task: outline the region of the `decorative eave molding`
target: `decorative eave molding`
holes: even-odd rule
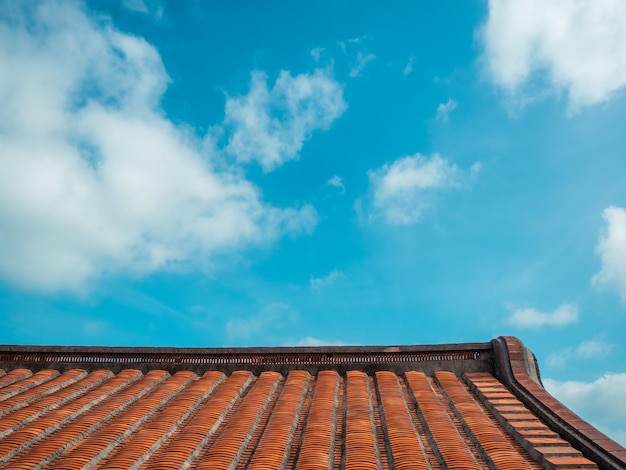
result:
[[[468,371],[493,371],[492,345],[488,343],[466,343],[462,344],[411,346],[358,346],[247,348],[183,348],[73,347],[0,345],[0,368],[16,368],[21,367],[37,370],[48,368],[63,370],[78,368],[87,370],[108,369],[114,372],[127,368],[143,370],[162,369],[172,372],[187,370],[202,373],[212,369],[229,373],[235,370],[249,370],[256,374],[266,371],[277,371],[283,373],[296,369],[303,369],[315,374],[318,370],[331,369],[343,373],[347,370],[360,370],[371,373],[381,370],[390,370],[401,373],[407,370],[421,370],[429,374],[439,370],[450,370],[461,373]]]
[[[509,336],[502,336],[492,341],[496,375],[537,416],[574,447],[583,453],[585,457],[597,463],[599,468],[603,470],[626,470],[626,449],[602,433],[575,414],[546,391],[541,384],[538,368],[534,356],[522,343],[519,339]]]

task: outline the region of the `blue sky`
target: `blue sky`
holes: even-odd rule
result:
[[[413,2],[239,2],[102,0],[85,2],[0,2],[0,293],[1,343],[212,347],[217,346],[447,343],[489,340],[500,335],[517,335],[537,356],[546,387],[569,406],[622,443],[626,443],[626,361],[626,154],[626,55],[626,4],[605,0],[520,0]]]

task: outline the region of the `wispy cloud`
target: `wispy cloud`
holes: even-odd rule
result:
[[[0,5],[0,45],[0,61],[0,69],[12,71],[0,78],[0,242],[4,251],[0,259],[0,277],[19,287],[41,291],[83,290],[102,276],[120,274],[139,277],[159,270],[195,266],[207,267],[225,253],[233,253],[255,244],[266,243],[289,231],[310,231],[317,222],[316,211],[310,206],[282,209],[264,203],[259,189],[243,177],[239,168],[215,165],[215,154],[208,151],[184,127],[170,122],[158,104],[170,81],[157,50],[141,38],[122,33],[106,22],[87,15],[79,2],[35,2],[18,9]],[[286,123],[275,119],[270,127],[283,145],[277,160],[293,155],[313,128],[329,124],[344,108],[340,87],[324,73],[293,77],[284,71],[271,94],[285,98],[288,106],[307,104],[309,112],[290,111]],[[267,129],[261,128],[257,137],[248,137],[249,147],[269,137]],[[246,160],[248,147],[243,146],[241,159]]]
[[[437,108],[436,119],[444,122],[448,121],[450,113],[457,108],[457,102],[453,99],[450,98],[446,103],[440,103]]]
[[[147,14],[151,15],[154,19],[159,20],[163,17],[164,7],[161,0],[123,0],[122,6],[127,9],[139,13]]]
[[[375,55],[370,53],[368,54],[363,53],[360,51],[358,51],[356,57],[356,61],[355,65],[351,68],[349,72],[349,76],[353,78],[360,76],[363,71],[368,63],[374,60],[376,57]]]
[[[405,75],[409,75],[411,73],[412,73],[416,58],[415,56],[411,56],[403,71],[404,76]]]
[[[554,353],[550,354],[546,359],[546,363],[548,367],[555,368],[563,368],[566,364],[568,360],[572,357],[572,349],[567,349]]]
[[[576,349],[576,353],[577,357],[584,358],[600,358],[608,356],[614,349],[614,345],[608,343],[601,339],[597,338],[582,341]]]
[[[435,192],[461,187],[466,179],[465,173],[455,164],[437,154],[428,157],[418,153],[412,156],[402,157],[390,164],[386,164],[379,168],[368,172],[372,197],[372,217],[383,216],[391,225],[405,225],[418,222],[423,218],[425,211],[433,204]]]
[[[231,318],[226,324],[226,331],[227,337],[231,340],[249,340],[257,344],[265,343],[264,339],[282,330],[297,320],[298,316],[298,312],[289,305],[281,302],[276,302],[265,306],[258,314],[243,318]],[[268,329],[272,329],[272,334],[268,335]]]
[[[312,49],[310,53],[316,63],[319,63],[322,55],[325,51],[325,48],[321,47],[317,47],[317,48]]]
[[[626,302],[626,209],[619,207],[611,206],[604,210],[603,215],[606,225],[603,230],[598,244],[596,248],[596,253],[600,256],[602,263],[601,270],[592,279],[592,283],[615,289],[619,294],[624,302]]]
[[[308,336],[299,340],[286,342],[283,346],[294,346],[298,347],[309,346],[344,346],[349,344],[342,341],[322,339],[314,337]]]
[[[623,398],[626,387],[626,373],[607,373],[593,382],[573,381],[559,381],[544,377],[543,382],[547,390],[559,400],[590,423],[611,436],[623,445],[626,445],[626,402]]]
[[[310,280],[310,285],[311,289],[316,290],[321,290],[329,287],[345,277],[344,273],[342,271],[335,269],[326,276],[321,278],[316,278],[312,277]]]
[[[369,38],[366,34],[364,36],[348,39],[348,42],[340,41],[338,43],[345,56],[349,66],[349,71],[348,73],[351,78],[355,78],[361,75],[367,64],[376,59],[376,55],[372,53],[368,53],[364,44]]]
[[[544,312],[531,308],[520,308],[515,310],[508,320],[509,323],[520,328],[540,328],[546,326],[563,326],[577,322],[579,311],[578,306],[574,304],[561,304],[553,312]]]
[[[483,166],[481,162],[475,162],[470,168],[470,174],[472,177],[476,177],[482,170]]]
[[[615,92],[626,85],[626,57],[622,52],[626,46],[626,3],[612,0],[584,0],[573,2],[558,0],[490,0],[488,20],[482,31],[489,71],[495,82],[511,92],[518,91],[539,73],[545,73],[551,85],[557,89],[568,91],[571,110],[605,101]]]
[[[345,193],[345,189],[342,178],[337,175],[334,175],[328,179],[327,182],[328,185],[340,189],[341,193]]]
[[[600,338],[583,340],[576,348],[568,348],[552,354],[546,360],[547,365],[551,367],[564,367],[567,362],[571,359],[598,359],[608,357],[616,347],[612,344],[608,343]]]
[[[315,130],[328,128],[347,108],[343,95],[343,87],[332,77],[330,69],[318,69],[310,74],[301,74],[294,77],[287,71],[282,71],[272,87],[268,88],[266,74],[259,71],[253,72],[249,92],[246,96],[228,97],[226,103],[224,126],[230,134],[226,150],[240,162],[258,161],[266,172],[271,171],[289,160],[297,159],[304,142],[310,138]]]
[[[47,305],[45,309],[34,308],[26,314],[18,309],[11,309],[3,312],[3,325],[5,337],[9,334],[18,339],[21,344],[50,344],[51,340],[55,344],[83,344],[112,346],[117,345],[132,344],[133,334],[126,326],[95,315],[88,311],[68,311],[63,308]],[[33,325],[46,325],[46,328],[34,328]]]

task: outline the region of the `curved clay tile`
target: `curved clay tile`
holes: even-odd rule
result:
[[[173,468],[329,470],[376,469],[545,469],[596,468],[615,470],[626,468],[626,450],[592,428],[544,393],[530,355],[516,339],[507,338],[488,343],[436,346],[361,347],[200,350],[157,348],[93,348],[9,347],[0,354],[0,469],[169,469]],[[585,428],[574,429],[577,422]]]
[[[235,404],[254,379],[250,372],[242,371],[236,371],[228,378],[188,422],[172,435],[146,464],[146,468],[154,469],[163,468],[179,468],[185,465],[189,465],[204,449]]]
[[[234,468],[241,457],[246,447],[250,442],[251,437],[262,418],[282,379],[281,374],[274,372],[263,372],[243,400],[239,408],[229,421],[222,433],[202,457],[197,467],[199,469],[225,469]]]
[[[297,462],[297,468],[305,470],[320,469],[328,470],[332,467],[334,458],[335,432],[335,423],[338,405],[339,375],[334,371],[320,371],[317,376],[314,392],[304,431],[300,453]]]
[[[310,379],[308,372],[296,370],[290,372],[278,401],[272,412],[271,417],[265,429],[250,463],[247,468],[251,470],[276,469],[282,469],[286,466],[292,444]]]

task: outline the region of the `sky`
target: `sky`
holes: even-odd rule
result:
[[[626,131],[626,3],[615,0],[482,0],[426,2],[321,1],[227,2],[137,0],[39,1],[0,1],[0,344],[215,347],[236,346],[433,344],[488,341],[503,334],[517,336],[536,354],[545,388],[580,415],[626,446]]]

